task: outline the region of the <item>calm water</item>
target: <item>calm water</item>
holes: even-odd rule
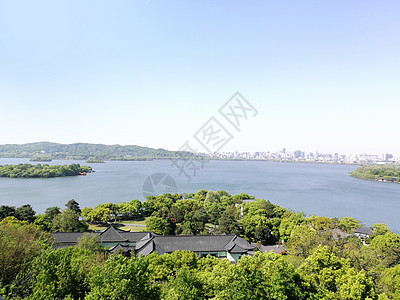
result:
[[[184,176],[178,176],[178,170],[171,166],[171,161],[157,161],[131,162],[107,162],[103,164],[90,164],[96,172],[85,176],[43,179],[18,179],[0,178],[0,204],[18,206],[29,203],[39,214],[52,205],[62,207],[70,199],[76,199],[82,208],[86,206],[93,207],[100,203],[111,202],[117,203],[134,199],[143,200],[142,190],[145,179],[153,173],[168,173],[176,180],[179,193],[195,192],[201,189],[216,190],[225,190],[231,194],[246,193],[298,211],[302,211],[309,215],[313,214],[334,217],[352,216],[362,221],[369,226],[379,222],[386,223],[396,232],[400,233],[400,184],[384,183],[360,180],[347,176],[348,172],[354,170],[357,166],[337,165],[277,163],[260,161],[213,161],[206,163],[204,169],[198,171],[189,183]],[[29,163],[27,159],[0,159],[0,165],[8,164]],[[70,164],[76,161],[54,161],[48,164]],[[78,161],[83,165],[88,165],[83,161]]]

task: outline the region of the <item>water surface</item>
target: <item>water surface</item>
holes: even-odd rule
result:
[[[47,207],[54,206],[63,207],[68,200],[74,199],[80,203],[81,207],[89,206],[93,207],[101,203],[111,202],[118,203],[135,199],[143,200],[142,189],[145,179],[152,174],[160,172],[170,174],[176,181],[179,193],[195,192],[201,189],[216,190],[225,190],[231,194],[247,193],[297,211],[302,211],[309,215],[313,214],[331,217],[352,216],[370,226],[376,223],[387,223],[393,231],[400,232],[400,184],[365,181],[348,176],[348,172],[354,170],[357,166],[347,165],[309,164],[293,163],[280,163],[261,161],[210,161],[188,182],[186,177],[179,175],[179,170],[173,166],[169,160],[126,162],[108,161],[102,164],[90,164],[96,172],[85,176],[81,176],[41,179],[20,179],[0,178],[0,204],[19,206],[30,203],[37,212],[42,213]],[[29,163],[28,159],[10,159],[0,158],[0,165],[8,164]],[[78,162],[82,165],[89,165],[82,161],[53,161],[48,164],[69,164]]]

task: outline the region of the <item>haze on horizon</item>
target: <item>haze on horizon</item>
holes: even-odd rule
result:
[[[46,141],[61,143],[94,143],[136,145],[176,150],[189,139],[213,116],[219,118],[218,109],[238,90],[257,110],[258,114],[244,123],[239,132],[224,123],[234,137],[221,151],[277,151],[281,149],[347,153],[393,154],[400,157],[400,143],[397,136],[400,105],[400,36],[399,1],[350,1],[321,2],[317,1],[286,1],[282,3],[271,1],[147,1],[24,1],[0,1],[0,144]]]

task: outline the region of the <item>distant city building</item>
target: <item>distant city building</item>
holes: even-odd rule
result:
[[[213,157],[218,159],[264,160],[293,161],[315,162],[328,163],[355,164],[377,164],[400,163],[400,157],[396,158],[391,154],[387,153],[380,155],[363,153],[361,154],[353,154],[345,155],[337,152],[333,153],[319,153],[318,151],[312,152],[305,152],[300,149],[291,152],[284,148],[280,151],[276,152],[265,151],[247,152],[215,152],[212,154],[201,153],[200,155]]]

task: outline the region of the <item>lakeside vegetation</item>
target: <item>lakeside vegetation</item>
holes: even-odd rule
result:
[[[360,166],[354,171],[349,173],[351,176],[362,179],[371,180],[390,182],[395,182],[400,183],[400,165],[396,164],[397,165],[366,165]]]
[[[35,154],[30,157],[30,161],[47,162],[53,161],[52,160],[52,156],[48,154]]]
[[[55,160],[64,160],[68,159],[75,160],[84,160],[96,158],[98,160],[123,160],[127,161],[136,160],[144,160],[161,159],[183,157],[188,157],[194,155],[188,152],[177,151],[177,152],[160,149],[155,149],[146,147],[142,147],[134,145],[128,145],[124,146],[118,145],[91,144],[87,143],[63,144],[47,142],[35,142],[37,143],[17,144],[12,144],[0,145],[0,157],[9,158],[23,158]]]
[[[93,171],[90,166],[80,166],[79,164],[63,165],[58,165],[38,164],[34,165],[30,164],[20,164],[16,165],[0,165],[0,177],[17,178],[48,178],[69,176],[84,175]]]
[[[231,195],[224,191],[217,192],[202,190],[192,195],[168,194],[148,198],[144,203],[134,200],[129,202],[101,204],[94,208],[81,209],[75,200],[69,201],[65,210],[54,207],[48,208],[44,214],[35,215],[31,207],[11,208],[4,205],[0,207],[0,270],[0,294],[7,299],[191,299],[255,299],[374,299],[378,300],[399,299],[400,295],[400,237],[384,224],[373,224],[373,235],[363,240],[352,234],[361,223],[350,216],[341,219],[318,216],[307,217],[302,213],[296,213],[262,199],[255,199],[247,194]],[[82,238],[76,247],[53,249],[50,231],[86,231],[88,226],[81,219],[104,225],[108,222],[145,223],[149,229],[164,235],[175,234],[209,234],[234,233],[259,244],[277,244],[283,240],[287,250],[280,254],[255,252],[253,257],[243,256],[236,265],[227,260],[209,256],[202,258],[190,251],[177,251],[171,254],[125,257],[123,253],[109,254],[101,247],[97,237],[87,235]],[[342,236],[339,232],[348,233]]]
[[[97,158],[90,158],[86,160],[86,163],[103,163],[105,162],[101,159]]]

